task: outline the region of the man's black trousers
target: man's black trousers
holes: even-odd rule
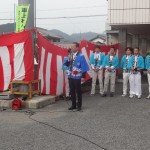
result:
[[[81,84],[81,79],[74,79],[70,78],[69,80],[69,84],[71,96],[72,103],[72,107],[76,107],[76,103],[77,103],[77,105],[80,109],[82,106],[82,99]],[[76,96],[76,94],[78,98],[78,102],[76,102]]]

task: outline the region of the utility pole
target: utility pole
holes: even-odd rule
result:
[[[14,2],[14,31],[16,31],[16,18],[15,20],[16,16],[16,6]]]
[[[34,27],[36,27],[36,0],[34,0],[34,19],[35,23],[34,21]]]
[[[36,9],[35,11],[36,7],[36,0],[18,0],[18,5],[29,5],[29,9],[28,16],[25,29],[34,29],[32,28],[36,27],[36,26],[35,22],[36,24],[36,19],[35,14],[36,16]],[[32,43],[34,55],[34,58],[36,58],[37,54],[37,47],[35,45],[36,33],[34,32],[32,32]],[[35,72],[36,74],[36,71]]]

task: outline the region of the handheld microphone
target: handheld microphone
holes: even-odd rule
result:
[[[71,56],[72,51],[69,47],[68,51],[68,55],[69,53]]]

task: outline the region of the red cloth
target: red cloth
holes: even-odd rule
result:
[[[32,44],[32,40],[31,31],[24,31],[24,32],[8,34],[0,36],[0,89],[1,91],[6,90],[9,86],[11,80],[23,80],[27,81],[35,79],[34,78],[34,64]]]
[[[66,57],[68,53],[68,51],[66,48],[60,47],[51,42],[46,39],[39,33],[38,34],[38,44],[39,48],[38,49],[39,55],[38,74],[38,78],[41,79],[41,87],[42,93],[47,94],[55,95],[59,95],[63,93],[65,84],[64,83],[64,74],[62,68],[64,57]]]

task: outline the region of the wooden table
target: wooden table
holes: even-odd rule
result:
[[[10,84],[11,86],[11,93],[15,95],[26,95],[30,98],[28,99],[32,99],[32,97],[34,94],[41,95],[41,80],[36,80],[28,81],[14,80],[13,81],[12,80]],[[14,91],[14,85],[18,85],[16,84],[22,85],[20,84],[25,85],[29,86],[28,87],[28,91],[24,92],[18,91]],[[37,83],[37,89],[33,89],[33,85],[34,87]]]

